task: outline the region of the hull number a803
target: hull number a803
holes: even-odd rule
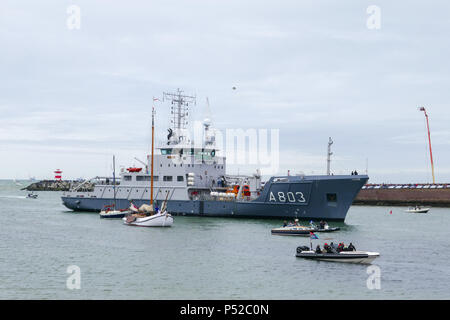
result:
[[[280,202],[301,203],[305,203],[306,201],[304,194],[301,192],[288,192],[286,193],[282,191],[277,192],[274,194],[271,190],[269,198],[270,203],[271,202]]]

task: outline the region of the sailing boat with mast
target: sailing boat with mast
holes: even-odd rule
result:
[[[166,198],[160,210],[155,210],[154,207],[153,191],[154,173],[154,124],[155,110],[153,104],[152,109],[152,141],[151,164],[151,174],[150,201],[150,205],[142,205],[137,212],[133,214],[129,214],[123,218],[124,224],[129,225],[135,226],[150,227],[168,227],[172,226],[173,222],[173,218],[167,211],[167,199],[168,195],[167,193]],[[157,99],[153,98],[153,103]]]
[[[113,156],[113,200],[113,204],[104,206],[104,207],[100,212],[100,218],[123,218],[125,215],[127,210],[119,210],[117,209],[116,198],[116,189],[115,168],[115,156]]]

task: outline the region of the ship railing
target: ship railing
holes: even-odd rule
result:
[[[419,183],[417,184],[367,184],[362,187],[362,189],[443,189],[450,188],[450,184],[448,183],[437,183],[433,184],[427,183]]]
[[[105,177],[97,176],[86,180],[70,190],[72,192],[77,192],[82,189],[82,187],[89,183],[93,183],[95,185],[99,185],[97,184],[104,185],[114,185],[113,180],[114,182],[114,177]],[[115,177],[115,185],[119,185],[120,183],[120,178]]]

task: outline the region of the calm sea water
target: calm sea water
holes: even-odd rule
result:
[[[449,235],[450,209],[433,208],[429,214],[408,214],[401,208],[353,206],[349,212],[345,223],[338,224],[343,230],[333,234],[319,234],[320,239],[313,243],[352,241],[358,249],[381,252],[381,256],[373,263],[380,268],[380,289],[367,289],[367,266],[303,260],[295,257],[296,246],[309,244],[308,238],[272,236],[269,229],[279,226],[283,221],[265,220],[175,217],[173,228],[154,229],[123,226],[120,220],[100,220],[97,214],[71,212],[61,205],[60,192],[41,192],[36,200],[25,198],[26,194],[13,181],[0,181],[0,299],[450,299],[450,240]],[[81,269],[81,289],[69,290],[66,283],[68,276],[67,269],[72,264]]]

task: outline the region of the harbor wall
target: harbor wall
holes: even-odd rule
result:
[[[389,206],[407,206],[422,205],[440,207],[450,207],[450,183],[440,188],[421,188],[419,189],[414,187],[406,188],[391,188],[385,187],[373,188],[362,188],[353,202],[354,205],[366,205]]]
[[[67,191],[78,186],[85,181],[60,180],[43,180],[36,182],[32,183],[26,187],[20,190],[35,191]],[[93,191],[94,187],[92,183],[87,182],[82,186],[81,191]]]

